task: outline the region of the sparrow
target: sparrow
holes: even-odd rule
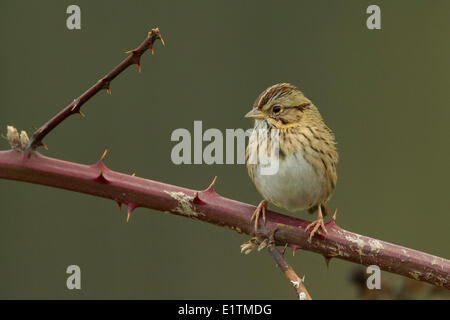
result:
[[[290,83],[282,83],[271,86],[262,92],[256,100],[251,111],[246,114],[246,118],[254,119],[254,129],[246,150],[246,162],[249,176],[260,194],[264,198],[258,206],[252,216],[251,221],[255,220],[255,234],[258,227],[258,223],[261,212],[265,223],[265,213],[269,202],[292,211],[306,210],[310,213],[318,211],[317,218],[306,227],[307,232],[310,228],[309,243],[316,232],[325,235],[327,231],[322,218],[328,214],[327,203],[335,189],[337,180],[337,168],[338,156],[334,135],[331,129],[327,127],[317,107],[299,90]],[[260,158],[250,161],[252,155],[259,155],[261,151],[266,152],[270,157],[279,151],[276,158],[278,162],[277,170],[268,173],[263,170],[265,165]],[[274,139],[278,140],[278,148],[273,147]],[[268,134],[257,134],[261,132]]]

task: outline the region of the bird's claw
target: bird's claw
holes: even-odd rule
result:
[[[316,232],[321,235],[324,236],[329,232],[327,231],[323,221],[323,218],[320,217],[308,225],[305,229],[305,231],[307,231],[311,228],[312,228],[308,241],[310,244],[312,239],[312,238]],[[319,229],[321,228],[323,231],[323,232]]]
[[[267,204],[267,200],[262,200],[254,212],[251,217],[251,221],[252,223],[254,219],[255,221],[255,233],[256,235],[258,229],[259,219],[262,212],[262,216],[264,224],[266,223],[266,214]]]

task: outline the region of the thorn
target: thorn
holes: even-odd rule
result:
[[[75,104],[71,109],[71,111],[74,111],[78,105],[79,104]]]
[[[331,257],[324,256],[325,262],[327,267],[327,271],[329,271],[329,265],[331,258]]]
[[[44,129],[45,128],[40,129],[39,133],[40,132],[41,134],[44,130]]]
[[[138,66],[138,70],[140,74],[141,72],[141,68],[142,70],[140,60],[140,56],[137,56],[136,63]]]
[[[108,169],[104,163],[104,161],[107,155],[108,151],[108,149],[105,149],[105,150],[100,158],[95,164],[91,165],[91,167],[97,168],[103,171],[109,170]]]
[[[195,192],[194,197],[192,201],[193,203],[198,204],[204,204],[204,200],[203,202],[199,197],[199,192]]]
[[[152,45],[151,48],[152,55],[154,55],[154,49]]]
[[[339,228],[339,227],[336,222],[336,219],[338,210],[336,208],[332,217],[332,219],[331,219],[325,224],[327,227],[328,229],[328,227],[333,228]]]
[[[134,204],[130,203],[131,204],[127,204],[128,209],[127,211],[127,215],[126,222],[128,223],[130,219],[131,215],[131,214],[138,206]]]
[[[104,162],[105,159],[108,151],[106,148],[105,150],[101,157],[99,161]]]
[[[165,46],[165,42],[160,34],[159,38],[161,42],[163,45],[164,46]]]
[[[82,117],[86,117],[86,115],[80,110],[78,111],[79,113]]]
[[[121,202],[117,200],[114,201],[117,203],[117,204],[120,210],[122,209],[122,202]]]
[[[213,180],[209,186],[206,190],[207,191],[214,192],[215,190],[214,191],[215,184],[217,180],[218,177],[216,175]]]
[[[132,177],[136,176],[136,173],[134,173],[130,176],[134,176]]]
[[[46,150],[48,150],[48,147],[45,143],[41,142],[40,145]]]
[[[95,179],[94,177],[94,181],[96,181],[100,183],[108,184],[111,182],[105,178],[103,174],[103,169],[101,169],[99,174]]]
[[[135,50],[131,50],[124,52],[127,54],[133,53],[132,54],[136,53],[135,52]]]
[[[301,249],[301,247],[297,245],[293,244],[291,244],[290,246],[292,249],[292,253],[294,257],[295,255],[296,250]]]
[[[111,90],[109,86],[108,87],[107,85],[106,90],[109,95],[111,95]]]
[[[335,209],[335,211],[332,217],[333,220],[336,221],[336,217],[337,215],[338,209]]]

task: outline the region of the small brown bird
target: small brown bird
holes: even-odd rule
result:
[[[246,159],[249,176],[264,199],[258,206],[252,217],[255,222],[255,231],[257,230],[259,217],[262,212],[264,222],[268,201],[278,206],[293,211],[308,209],[311,214],[317,209],[318,213],[317,219],[307,226],[306,230],[311,229],[309,242],[317,231],[322,234],[320,227],[327,234],[323,221],[323,216],[328,214],[328,208],[326,204],[336,187],[338,154],[336,150],[334,134],[325,124],[316,106],[300,91],[293,85],[286,83],[282,83],[271,86],[261,93],[255,102],[252,110],[244,116],[255,120],[254,130],[246,151]],[[259,154],[263,148],[271,156],[273,138],[272,131],[276,131],[278,135],[278,170],[265,175],[262,170],[263,164],[259,158],[255,161],[249,161],[251,155]],[[255,139],[256,132],[266,132],[263,139]]]

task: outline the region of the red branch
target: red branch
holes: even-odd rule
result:
[[[254,226],[250,220],[256,206],[250,205],[220,196],[214,190],[214,182],[207,190],[197,191],[116,172],[109,169],[104,165],[104,157],[94,165],[86,165],[49,158],[35,152],[26,157],[21,150],[0,151],[0,178],[23,181],[65,189],[110,199],[127,205],[130,212],[137,206],[167,212],[224,227],[243,233],[254,236]],[[288,244],[293,250],[301,249],[319,253],[328,259],[336,258],[364,265],[377,265],[383,270],[430,283],[450,289],[450,264],[449,260],[347,231],[336,225],[334,218],[326,224],[328,232],[326,236],[315,236],[310,243],[308,239],[309,233],[304,231],[308,221],[284,215],[268,210],[266,227],[270,231],[277,230],[274,239],[278,245]]]
[[[110,94],[110,82],[131,65],[137,64],[140,72],[141,68],[140,59],[143,53],[150,48],[153,54],[153,44],[159,38],[163,44],[165,44],[157,27],[148,33],[148,38],[137,48],[126,53],[132,53],[109,73],[90,88],[41,127],[34,132],[25,150],[27,154],[33,151],[38,147],[42,145],[45,146],[42,142],[43,138],[68,117],[74,114],[78,114],[84,115],[80,110],[84,103],[104,88]]]

